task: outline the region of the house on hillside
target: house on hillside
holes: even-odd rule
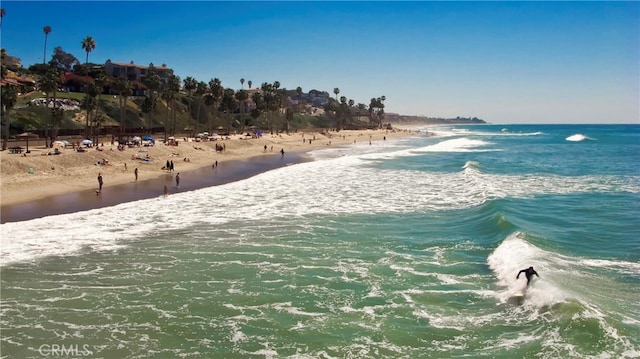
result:
[[[256,105],[254,101],[253,100],[253,95],[256,93],[262,93],[262,90],[259,88],[249,88],[243,91],[246,91],[248,96],[247,100],[239,104],[239,112],[242,113],[249,113],[255,109]]]
[[[85,92],[87,84],[94,82],[94,79],[89,76],[83,76],[75,74],[71,72],[63,74],[63,80],[62,87],[63,91],[68,92]]]
[[[112,62],[109,58],[104,66],[105,73],[109,76],[117,77],[123,77],[132,82],[141,82],[145,75],[150,71],[154,71],[160,78],[163,83],[168,83],[170,77],[174,74],[173,69],[169,68],[164,64],[158,67],[151,63],[147,66],[135,64],[133,61],[126,63]]]
[[[8,55],[5,51],[3,51],[1,59],[2,63],[2,65],[7,67],[16,69],[18,68],[22,68],[21,62],[20,58]]]
[[[322,107],[328,103],[330,95],[324,91],[319,91],[314,89],[305,94],[302,94],[302,99],[311,104],[315,107]]]

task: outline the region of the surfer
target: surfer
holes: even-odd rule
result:
[[[528,267],[530,268],[523,269],[519,271],[516,277],[516,279],[519,279],[519,275],[523,273],[525,274],[527,281],[527,286],[528,286],[530,282],[533,275],[536,275],[538,278],[539,276],[537,272],[536,272],[532,266]]]

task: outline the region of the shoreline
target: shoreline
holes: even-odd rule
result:
[[[279,155],[254,157],[246,160],[234,160],[221,163],[216,168],[206,167],[180,172],[180,187],[176,187],[175,176],[178,172],[170,173],[144,180],[134,181],[104,187],[101,194],[97,195],[95,189],[86,189],[73,192],[56,194],[27,202],[4,206],[0,206],[1,218],[0,223],[24,221],[47,216],[71,213],[112,206],[123,203],[160,197],[164,195],[162,187],[167,186],[169,195],[215,186],[246,179],[264,172],[290,165],[304,162],[308,160],[299,153],[289,154],[283,159]]]
[[[312,150],[340,147],[365,142],[368,146],[380,141],[405,137],[416,134],[410,130],[398,129],[394,130],[344,130],[340,132],[320,133],[315,132],[272,135],[266,135],[261,138],[247,138],[236,135],[222,140],[206,142],[195,142],[191,139],[181,139],[179,146],[170,146],[160,143],[150,147],[137,147],[118,152],[117,145],[105,144],[101,151],[91,148],[85,154],[64,148],[61,155],[46,155],[51,149],[40,147],[30,148],[31,152],[27,157],[5,151],[0,152],[1,167],[0,223],[24,221],[45,216],[82,211],[116,205],[120,203],[163,196],[163,187],[167,185],[169,195],[179,192],[189,191],[245,179],[266,171],[310,160],[304,155]],[[101,194],[97,194],[98,187],[97,174],[103,175],[105,184]],[[172,173],[161,169],[168,160],[174,161],[175,169]],[[151,158],[150,164],[131,158],[142,154]],[[180,172],[180,188],[176,187],[174,176]],[[215,151],[215,144],[222,144],[226,149],[221,152]],[[106,166],[96,164],[106,159],[110,163]],[[134,176],[134,168],[139,168],[138,181]],[[285,151],[284,157],[280,153],[280,148]]]

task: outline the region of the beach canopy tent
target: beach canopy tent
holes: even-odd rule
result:
[[[26,153],[30,153],[29,152],[28,144],[29,138],[36,138],[39,136],[36,134],[34,134],[30,132],[25,132],[15,136],[17,137],[25,139],[26,143]]]
[[[145,135],[147,136],[143,136],[142,139],[143,141],[147,141],[154,145],[155,145],[155,141],[153,137],[151,136]]]

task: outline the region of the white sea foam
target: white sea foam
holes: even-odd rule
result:
[[[507,302],[514,293],[521,291],[526,291],[527,303],[537,307],[547,306],[565,300],[567,293],[561,290],[552,280],[552,272],[557,274],[558,268],[552,268],[552,264],[549,259],[554,255],[542,250],[523,239],[520,233],[514,233],[504,240],[487,259],[488,263],[498,280],[498,285],[504,289],[496,293],[497,298],[503,302]],[[516,274],[522,269],[532,265],[545,278],[544,282],[534,277],[534,285],[527,289],[525,275],[520,275],[520,279],[516,279]]]
[[[575,135],[568,136],[566,139],[566,141],[573,142],[579,142],[587,140],[595,140],[583,134],[573,134]]]
[[[415,153],[438,152],[482,152],[492,150],[484,147],[491,145],[492,143],[486,141],[462,137],[442,141],[436,144],[427,146],[413,150]]]
[[[499,289],[493,295],[503,303],[509,302],[511,296],[519,290],[526,290],[524,306],[534,308],[550,307],[556,304],[570,302],[579,303],[581,310],[574,314],[574,319],[593,318],[599,322],[602,330],[615,340],[629,346],[626,338],[621,338],[607,320],[609,316],[603,313],[611,311],[620,311],[619,315],[624,315],[623,311],[629,310],[629,308],[621,307],[617,309],[611,306],[611,300],[606,293],[608,290],[619,294],[617,298],[627,303],[633,302],[636,294],[624,285],[610,279],[638,269],[638,264],[622,261],[605,261],[564,255],[540,248],[525,239],[523,233],[514,233],[508,237],[488,256],[487,261],[496,278]],[[526,280],[522,274],[518,281],[515,276],[520,270],[532,265],[541,277],[534,277],[531,286],[526,289]],[[614,271],[610,276],[602,276],[602,269]],[[532,315],[543,313],[535,311]]]
[[[178,193],[165,198],[157,198],[121,204],[116,206],[1,225],[2,243],[0,258],[2,265],[33,260],[42,257],[80,253],[84,250],[97,251],[116,251],[129,242],[167,232],[191,229],[205,226],[246,233],[252,226],[223,226],[227,223],[243,221],[249,223],[265,220],[286,225],[288,218],[322,215],[396,213],[461,209],[479,205],[488,200],[507,196],[526,197],[542,194],[564,194],[577,192],[620,191],[640,193],[639,179],[613,176],[591,176],[571,177],[540,175],[503,175],[482,173],[482,163],[469,160],[459,172],[449,173],[381,169],[371,165],[371,159],[382,158],[388,160],[412,154],[406,142],[388,142],[380,152],[372,152],[368,145],[344,149],[332,149],[324,153],[325,159],[277,169],[240,181],[190,192]],[[421,147],[416,151],[472,151],[493,146],[487,141],[443,137],[434,145]]]

